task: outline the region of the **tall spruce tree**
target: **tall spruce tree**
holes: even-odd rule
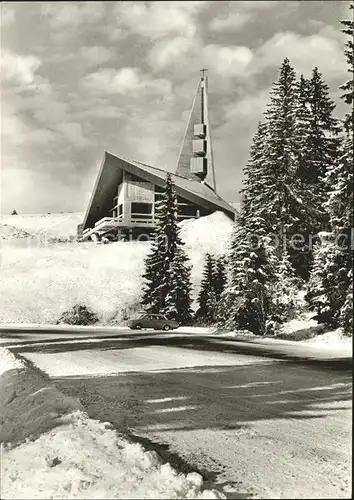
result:
[[[273,296],[273,289],[276,279],[276,270],[278,259],[271,241],[264,227],[264,219],[252,217],[252,222],[249,217],[246,224],[240,224],[236,226],[233,234],[229,258],[230,264],[230,283],[223,297],[223,307],[225,318],[224,322],[227,327],[234,327],[249,330],[256,334],[261,335],[267,333],[270,319],[274,319]]]
[[[215,317],[216,308],[217,302],[217,297],[215,291],[215,260],[211,254],[207,253],[205,257],[205,262],[198,300],[198,309],[196,315],[198,319],[208,324],[213,322]]]
[[[267,124],[265,123],[259,122],[257,128],[250,150],[250,157],[243,171],[244,173],[244,187],[240,192],[242,199],[242,208],[240,212],[241,221],[250,216],[262,211],[262,191],[266,183],[264,167],[265,157],[265,149],[267,137]]]
[[[171,177],[168,173],[166,180],[165,192],[157,213],[157,223],[151,247],[151,251],[145,260],[145,271],[143,275],[145,283],[142,302],[148,312],[155,313],[164,313],[182,323],[188,323],[191,318],[191,291],[190,268],[183,248],[184,244],[180,236],[180,230],[177,224],[177,217],[178,209],[177,198]]]
[[[190,274],[191,270],[188,263],[188,259],[183,249],[180,246],[177,250],[166,275],[166,278],[171,286],[167,294],[165,301],[164,313],[171,319],[175,319],[184,325],[188,324],[192,321],[191,298],[191,291],[192,287]]]
[[[311,306],[317,311],[319,320],[333,325],[342,325],[346,332],[351,332],[353,324],[353,303],[351,294],[353,285],[353,253],[352,249],[353,205],[353,113],[346,115],[344,122],[346,135],[341,145],[339,158],[329,169],[327,175],[327,182],[329,193],[329,198],[325,205],[330,215],[330,232],[326,234],[323,243],[316,247],[314,264],[311,276],[307,298]],[[349,73],[353,71],[352,63],[353,59],[353,22],[344,22],[344,32],[350,35],[351,39],[347,44],[346,54],[349,67]],[[345,102],[352,106],[353,98],[351,85],[345,84],[341,87],[344,91],[342,97]]]
[[[271,100],[266,113],[264,124],[259,124],[251,149],[250,158],[244,170],[245,176],[241,212],[233,236],[229,257],[230,278],[228,287],[222,297],[222,307],[224,322],[227,326],[246,328],[257,334],[263,334],[274,331],[274,324],[284,322],[293,311],[297,285],[288,256],[287,241],[283,242],[283,233],[287,232],[288,239],[302,227],[306,220],[306,205],[300,197],[302,185],[296,175],[297,167],[298,136],[296,129],[296,122],[298,109],[297,92],[297,85],[294,71],[287,58],[281,67],[279,80],[274,84],[271,93]],[[285,290],[287,285],[292,290]]]
[[[310,243],[316,236],[320,230],[328,229],[328,213],[322,208],[328,196],[328,187],[326,181],[326,174],[329,168],[337,159],[339,142],[338,135],[340,129],[338,120],[332,116],[335,106],[329,95],[329,89],[318,70],[314,68],[311,78],[307,81],[302,75],[298,84],[296,122],[295,127],[297,143],[296,158],[297,156],[296,174],[301,188],[302,198],[307,200],[306,208],[299,222],[299,233],[304,236],[305,242],[300,251],[293,248],[291,252],[292,262],[301,277],[308,279],[313,256]]]
[[[281,66],[279,79],[273,86],[271,90],[271,97],[266,114],[267,128],[268,130],[264,152],[263,171],[263,185],[258,200],[259,209],[257,214],[266,220],[268,232],[273,233],[278,238],[277,252],[280,258],[284,251],[289,251],[291,261],[295,252],[288,245],[293,235],[301,232],[308,213],[308,204],[310,200],[303,191],[301,183],[296,173],[297,167],[298,138],[296,132],[297,94],[297,86],[295,72],[286,58]]]
[[[214,275],[213,279],[214,285],[214,290],[217,302],[219,300],[226,287],[227,280],[226,267],[226,261],[224,256],[221,256],[216,259],[214,267]]]
[[[354,5],[352,1],[349,6],[351,17],[350,19],[341,21],[343,27],[342,32],[348,36],[348,38],[345,47],[345,55],[347,59],[348,69],[350,77],[344,84],[340,86],[340,89],[343,90],[342,98],[347,104],[351,106],[351,112],[347,113],[344,122],[345,127],[347,131],[353,130],[354,116],[354,41],[354,22],[353,18],[354,14]]]
[[[306,173],[304,180],[310,189],[310,192],[314,197],[313,201],[318,213],[323,212],[323,203],[327,198],[327,187],[325,182],[325,178],[329,167],[333,165],[337,159],[339,142],[338,135],[340,131],[339,121],[333,115],[335,108],[335,104],[329,94],[329,89],[317,67],[315,67],[312,73],[312,77],[309,81],[309,87],[308,98],[311,114],[308,135],[309,144],[307,150],[308,157],[307,158]]]

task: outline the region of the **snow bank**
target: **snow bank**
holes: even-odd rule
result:
[[[180,498],[226,498],[215,491],[201,491],[202,479],[198,473],[178,474],[168,463],[162,464],[155,452],[145,451],[141,445],[130,443],[116,433],[109,425],[89,418],[83,412],[77,412],[67,417],[68,423],[46,433],[33,442],[27,442],[17,447],[4,450],[2,460],[2,499],[49,498],[67,499],[116,498],[163,498],[167,499]]]
[[[352,351],[353,340],[352,336],[345,335],[342,329],[338,327],[338,329],[321,334],[303,341],[304,343],[318,346],[319,347],[327,347],[331,349],[337,347],[347,347]]]
[[[300,330],[308,329],[314,327],[318,327],[318,322],[315,320],[311,319],[311,316],[313,316],[313,312],[308,314],[303,316],[304,317],[294,319],[284,324],[281,328],[281,333],[287,335],[285,334],[290,334],[296,332]]]
[[[260,338],[260,337],[247,330],[235,330],[237,331],[223,332],[215,332],[218,336],[219,337],[225,338],[246,340],[249,339],[255,339]]]
[[[198,473],[178,474],[168,462],[164,464],[155,452],[147,451],[139,444],[131,443],[113,429],[110,424],[91,419],[82,410],[78,402],[61,394],[41,372],[25,365],[5,349],[0,348],[0,418],[1,422],[0,441],[6,443],[3,447],[1,456],[2,476],[0,496],[4,499],[51,498],[65,499],[102,498],[226,498],[215,490],[202,490],[202,478]]]
[[[37,245],[37,239],[32,243],[25,245],[11,244],[20,240],[15,239],[3,241],[1,254],[0,309],[0,324],[21,323],[54,324],[62,313],[76,304],[83,304],[90,308],[99,316],[101,324],[109,324],[116,319],[120,320],[124,309],[134,308],[141,296],[142,286],[141,274],[144,268],[144,258],[149,250],[149,244],[145,242],[119,242],[108,245],[96,245],[90,242],[86,243],[51,244]],[[218,255],[225,253],[232,228],[232,221],[222,213],[216,212],[210,216],[191,221],[181,222],[182,236],[186,243],[186,249],[193,265],[192,276],[196,296],[200,283],[205,253],[209,252]],[[59,214],[55,216],[8,216],[14,226],[37,235],[42,234],[60,237],[70,236],[83,214]]]
[[[39,370],[30,369],[21,361],[17,359],[6,349],[0,347],[0,442],[8,442],[19,443],[29,438],[33,439],[61,423],[63,417],[67,414],[82,408],[79,402],[60,393]]]
[[[198,327],[188,326],[186,327],[180,327],[173,331],[175,332],[182,333],[189,333],[205,335],[206,334],[211,334],[215,332],[216,328],[214,327]]]
[[[11,352],[6,349],[2,348],[0,348],[0,376],[4,373],[9,370],[16,369],[20,369],[24,368],[24,367],[23,363],[14,356]]]

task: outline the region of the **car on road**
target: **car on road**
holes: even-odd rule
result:
[[[179,327],[179,323],[176,321],[167,319],[165,315],[159,314],[153,314],[143,313],[136,318],[129,320],[127,324],[130,329],[135,329],[139,330],[143,328],[152,328],[156,330],[161,330],[168,331]]]

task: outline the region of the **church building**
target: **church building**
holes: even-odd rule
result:
[[[78,237],[80,241],[101,239],[102,236],[109,236],[114,239],[118,235],[130,234],[132,238],[151,232],[155,228],[156,218],[156,205],[162,198],[166,179],[167,171],[133,160],[105,152],[83,223],[78,226]],[[215,211],[222,211],[233,220],[235,215],[235,209],[217,194],[211,134],[208,111],[208,97],[207,78],[202,70],[179,155],[175,172],[170,174],[175,186],[178,203],[178,220],[191,219],[211,214]]]

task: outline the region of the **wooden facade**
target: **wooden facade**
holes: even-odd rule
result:
[[[156,224],[157,213],[159,204],[163,198],[164,188],[159,185],[138,177],[123,168],[121,179],[115,190],[116,194],[111,201],[111,208],[91,227],[81,229],[80,234],[80,240],[90,239],[93,234],[95,239],[108,235],[113,238],[129,230],[137,235],[143,232],[151,232],[154,228]],[[192,219],[212,213],[212,211],[193,202],[181,196],[177,196],[178,208],[178,220]]]

